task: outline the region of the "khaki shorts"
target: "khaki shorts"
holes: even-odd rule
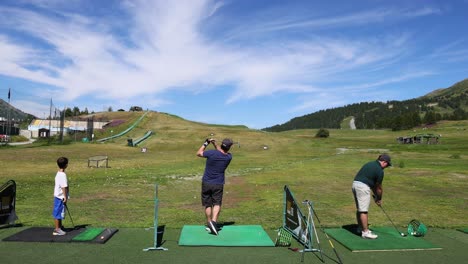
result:
[[[361,182],[355,181],[353,181],[352,188],[352,193],[353,191],[356,207],[358,212],[368,212],[371,200],[371,191],[370,187],[366,184]]]

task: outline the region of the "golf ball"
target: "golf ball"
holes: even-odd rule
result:
[[[102,241],[104,238],[104,236],[99,237],[101,238]]]

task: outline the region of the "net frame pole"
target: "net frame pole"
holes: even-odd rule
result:
[[[154,207],[154,223],[153,227],[154,231],[154,240],[153,247],[151,247],[143,249],[143,251],[159,250],[163,251],[167,251],[168,249],[157,245],[158,231],[158,209],[159,205],[158,192],[158,184],[155,184]]]
[[[315,224],[313,218],[313,206],[311,201],[307,200],[306,199],[303,203],[307,205],[308,209],[307,224],[307,231],[306,235],[310,246],[308,247],[304,245],[304,249],[299,252],[303,253],[301,255],[301,262],[304,262],[304,254],[307,252],[319,252],[320,254],[320,259],[323,264],[324,260],[323,255]],[[316,238],[318,248],[314,248],[313,245],[313,241],[314,235],[315,233],[315,240]],[[311,234],[313,230],[314,234]]]

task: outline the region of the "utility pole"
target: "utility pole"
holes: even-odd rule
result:
[[[52,99],[51,97],[50,104],[49,120],[49,131],[48,142],[50,145],[51,137],[51,123],[52,107]]]
[[[8,143],[11,132],[11,128],[10,115],[11,107],[10,103],[11,95],[11,88],[9,88],[8,97],[8,102],[7,119],[7,124],[6,139]]]

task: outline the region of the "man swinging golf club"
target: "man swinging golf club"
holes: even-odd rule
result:
[[[378,157],[376,161],[372,161],[367,163],[359,170],[354,179],[352,186],[352,190],[354,197],[357,210],[356,215],[358,226],[358,232],[361,231],[361,237],[367,239],[376,239],[378,236],[368,229],[368,214],[371,198],[371,190],[373,193],[375,203],[380,206],[382,203],[382,199],[383,191],[382,184],[384,176],[384,168],[391,166],[391,160],[390,156],[386,154],[383,154]]]
[[[229,151],[233,143],[232,139],[224,139],[219,147],[214,139],[206,139],[206,140],[197,152],[197,156],[206,158],[206,164],[204,174],[202,180],[202,184],[201,197],[202,205],[205,209],[205,213],[208,227],[213,234],[218,235],[217,222],[221,209],[223,194],[223,189],[225,181],[225,171],[232,159],[232,155]],[[216,148],[213,150],[206,150],[206,147],[211,143]]]

